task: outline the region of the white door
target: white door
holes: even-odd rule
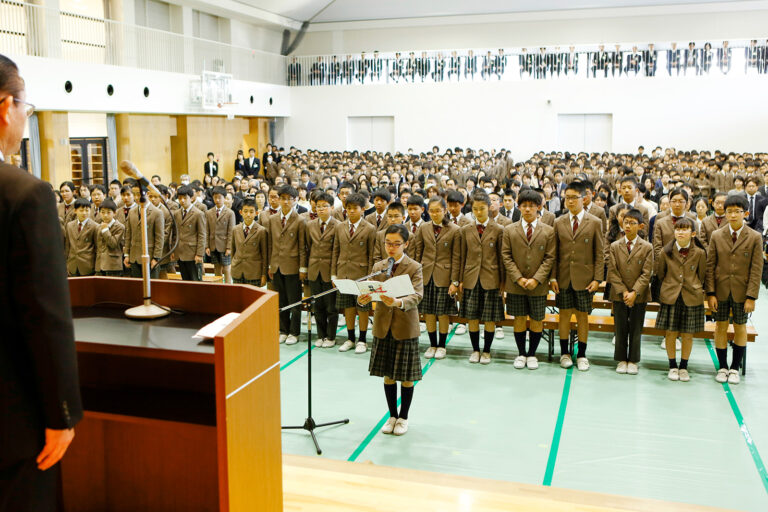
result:
[[[558,114],[558,149],[562,151],[579,152],[603,152],[612,150],[612,114]]]
[[[350,116],[347,120],[347,150],[390,152],[394,152],[394,117],[390,116]]]

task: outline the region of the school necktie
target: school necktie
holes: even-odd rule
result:
[[[278,210],[270,207],[270,214],[274,215],[278,213]]]
[[[484,232],[485,226],[481,224],[477,224],[477,228],[478,234],[481,238]]]
[[[578,229],[579,225],[579,221],[577,216],[574,216],[573,219],[573,233],[575,234]]]
[[[531,240],[533,231],[532,224],[529,223],[527,226],[526,235],[528,243]]]
[[[322,222],[320,228],[321,235],[322,233],[323,235],[325,230],[326,224],[325,222],[324,222]]]
[[[78,223],[78,233],[80,233],[82,229],[83,225],[83,223]],[[734,234],[735,236],[735,233]]]
[[[751,195],[750,200],[749,213],[749,217],[750,219],[754,218],[755,213],[754,206],[754,201],[755,197]]]
[[[689,248],[680,248],[679,251],[680,255],[683,259],[687,258],[689,252]]]
[[[437,225],[433,226],[433,227],[435,238],[437,238],[438,237],[440,233],[442,228],[441,226],[435,226]]]
[[[458,219],[455,217],[451,219],[454,224],[458,225]]]
[[[628,253],[631,253],[632,243],[631,241],[627,240],[627,249]]]
[[[250,230],[250,228],[246,226],[244,226],[244,237],[247,238]]]
[[[184,220],[187,213],[187,210],[182,210],[181,217],[183,222],[183,220]]]
[[[715,219],[718,226],[721,226],[721,223],[724,217],[720,216],[715,216]]]
[[[732,241],[734,245],[736,243],[738,238],[738,234],[736,231],[732,231]]]
[[[220,209],[217,209],[216,212],[216,217],[218,218],[220,215]]]
[[[413,223],[412,224],[412,233],[415,234],[418,227],[417,224]]]
[[[343,218],[345,221],[347,217],[347,213],[346,210],[342,210]]]
[[[126,207],[124,209],[124,214],[127,219],[128,213],[129,215],[130,208]]]
[[[673,224],[673,226],[676,225],[677,221],[681,218],[680,217],[672,216]]]
[[[392,275],[394,275],[396,271],[399,264],[400,263],[395,263],[392,268]]]
[[[355,229],[354,225],[350,224],[349,237],[351,239],[353,237]]]
[[[376,223],[378,227],[379,226],[381,222],[381,215],[377,215],[377,219]]]
[[[283,215],[281,219],[282,228],[284,228],[286,224],[286,222],[287,216]]]
[[[309,215],[311,221],[312,220],[313,220],[317,218],[319,216],[315,213],[311,213],[311,211]]]

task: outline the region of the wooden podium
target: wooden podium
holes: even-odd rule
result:
[[[153,301],[182,313],[151,321],[125,319],[124,309],[142,302],[142,281],[138,279],[89,277],[69,279],[85,418],[76,428],[76,437],[62,463],[62,505],[65,512],[94,511],[282,511],[282,477],[278,327],[278,295],[249,286],[152,280]],[[242,314],[210,343],[190,339],[200,327],[231,311]]]

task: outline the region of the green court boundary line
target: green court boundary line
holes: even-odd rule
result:
[[[746,443],[761,480],[766,492],[768,492],[768,473],[757,448],[745,422],[742,414],[728,383],[726,382],[721,384],[725,393],[742,435]],[[719,366],[716,354],[713,348],[711,340],[705,339],[706,345],[715,368],[719,370]]]
[[[296,356],[284,365],[281,366],[280,369],[281,372],[285,369],[289,367],[298,360],[300,359],[307,354],[309,350],[312,349],[316,348],[313,343],[310,349],[306,349],[303,352]],[[347,327],[343,326],[337,330],[337,334],[341,332],[341,331]]]
[[[389,418],[389,411],[387,411],[380,420],[371,430],[346,461],[354,462],[367,447]],[[423,375],[425,375],[431,367],[435,360],[433,357],[425,365],[422,371]],[[457,323],[450,332],[446,340],[446,346],[449,344],[458,326]],[[399,407],[401,403],[401,398],[398,398],[397,405]],[[421,381],[418,381],[414,383],[415,387]]]
[[[558,452],[562,434],[563,425],[573,377],[573,366],[567,369],[555,428],[553,436],[542,485],[547,486],[551,486]]]

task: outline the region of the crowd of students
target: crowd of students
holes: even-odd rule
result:
[[[451,82],[480,80],[535,79],[581,76],[592,78],[604,77],[638,76],[655,77],[660,69],[668,76],[708,75],[715,69],[725,76],[734,67],[733,50],[728,40],[714,46],[709,41],[697,46],[696,42],[688,42],[683,49],[674,41],[665,49],[659,50],[654,43],[643,45],[598,45],[590,48],[560,47],[521,48],[512,50],[460,51],[400,52],[381,54],[377,50],[369,54],[338,56],[291,57],[287,67],[287,81],[290,86],[395,83]],[[737,48],[738,62],[745,74],[765,74],[768,70],[768,40],[763,45],[752,39],[741,48]]]
[[[536,369],[548,294],[552,290],[560,316],[560,367],[588,371],[589,314],[601,282],[606,281],[604,296],[614,304],[616,372],[633,375],[639,373],[640,339],[648,302],[661,303],[655,326],[667,331],[668,379],[686,382],[693,335],[704,330],[706,313],[716,321],[717,382],[740,383],[739,371],[747,339],[745,327],[759,293],[764,259],[762,228],[768,200],[768,155],[677,151],[658,147],[648,155],[641,146],[636,154],[537,153],[525,162],[514,163],[507,152],[435,148],[426,153],[393,154],[280,150],[272,175],[235,176],[231,183],[208,175],[203,183],[182,175],[181,184],[164,185],[156,175],[152,180],[165,197],[168,208],[151,192],[147,212],[152,277],[165,277],[177,264],[184,280],[201,280],[203,259],[208,257],[225,281],[271,287],[278,292],[280,307],[332,288],[334,278],[359,279],[395,260],[394,275],[409,274],[416,294],[378,303],[373,322],[370,373],[385,378],[385,392],[393,420],[385,424],[384,433],[405,434],[414,381],[422,379],[418,343],[420,313],[431,344],[424,357],[444,359],[450,323],[457,316],[466,320],[472,348],[469,363],[490,364],[494,339],[505,335],[498,322],[511,315],[518,354],[513,367]],[[140,275],[141,242],[137,184],[129,179],[108,186],[61,184],[59,206],[70,275]],[[316,302],[317,346],[362,354],[368,351],[370,296],[329,294]],[[280,313],[280,343],[298,343],[301,313],[298,309]],[[572,314],[576,319],[578,342],[575,355],[568,350]],[[731,364],[727,360],[727,330],[732,323],[735,331]],[[171,255],[170,216],[178,226],[178,245]],[[339,345],[335,337],[341,314],[348,332]],[[396,410],[397,381],[401,383],[402,408]],[[677,360],[676,339],[681,338],[681,358]]]

